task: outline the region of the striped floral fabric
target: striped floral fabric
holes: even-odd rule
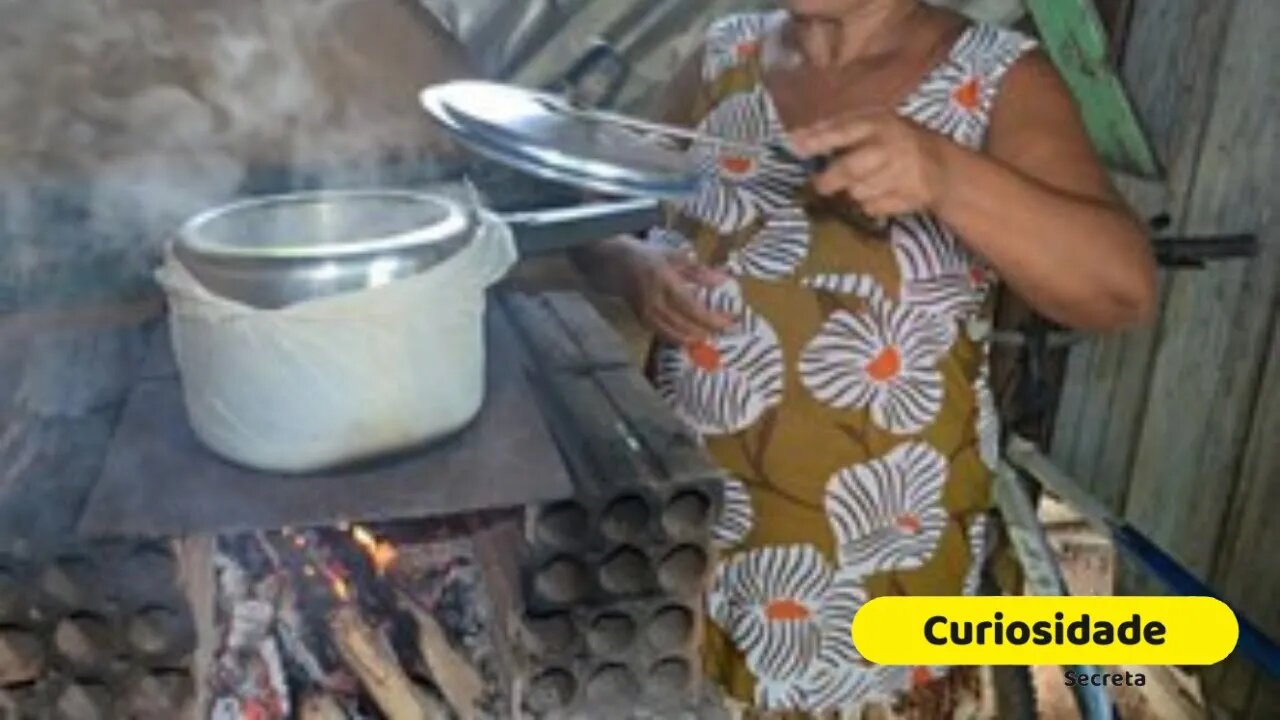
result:
[[[862,661],[849,636],[853,615],[869,598],[894,593],[973,594],[989,547],[989,482],[998,449],[998,430],[982,332],[993,275],[945,226],[927,214],[892,218],[882,239],[805,204],[807,175],[797,163],[776,155],[696,145],[690,150],[705,176],[698,193],[678,208],[668,226],[653,230],[652,242],[692,251],[731,278],[719,286],[696,290],[707,306],[739,316],[737,325],[701,344],[656,347],[651,371],[658,390],[729,472],[724,507],[713,534],[722,555],[708,597],[707,672],[735,698],[759,708],[800,714],[855,713],[866,703],[902,701],[915,688],[953,676],[946,668],[881,668]],[[1013,31],[980,24],[967,28],[944,61],[929,73],[898,109],[902,115],[970,147],[981,147],[1002,75],[1032,43]],[[699,113],[702,132],[748,143],[785,142],[778,112],[761,79],[760,59],[767,37],[785,17],[777,13],[729,17],[708,32],[703,69],[707,105]]]

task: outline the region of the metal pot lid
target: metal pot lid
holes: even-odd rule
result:
[[[177,244],[192,255],[211,260],[248,261],[324,260],[399,251],[464,241],[472,234],[477,220],[462,204],[441,196],[407,191],[372,190],[368,191],[322,191],[270,196],[231,203],[193,217],[178,231]]]
[[[662,199],[684,197],[694,192],[699,178],[693,162],[679,149],[665,147],[633,131],[592,117],[592,112],[572,108],[560,97],[509,85],[480,81],[456,81],[425,88],[419,98],[424,108],[467,147],[488,158],[536,176],[603,193]]]

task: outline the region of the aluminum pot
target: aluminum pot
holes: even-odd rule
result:
[[[462,249],[479,231],[477,203],[466,186],[449,185],[432,192],[385,190],[353,191],[322,191],[260,197],[236,202],[197,215],[181,227],[172,246],[175,256],[206,288],[222,296],[257,308],[274,309],[326,296],[372,288],[420,273]],[[496,216],[511,229],[521,255],[548,253],[612,235],[642,230],[661,222],[659,202],[643,199],[597,203]]]
[[[411,447],[458,430],[479,413],[485,390],[484,312],[486,288],[504,274],[518,258],[517,227],[523,236],[522,250],[546,251],[655,223],[656,205],[643,200],[523,214],[502,218],[443,195],[393,191],[298,193],[243,201],[205,213],[183,226],[157,275],[169,298],[171,335],[188,416],[197,436],[220,456],[257,469],[285,473],[314,471]]]
[[[241,201],[200,214],[183,225],[173,246],[175,256],[205,287],[216,294],[259,308],[280,308],[316,298],[375,287],[419,273],[460,250],[474,236],[477,221],[473,211],[445,196],[410,191],[371,191],[316,192],[262,197]]]

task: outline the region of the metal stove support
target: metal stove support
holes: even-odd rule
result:
[[[1001,463],[996,475],[994,488],[995,500],[1006,526],[1010,541],[1027,575],[1027,586],[1034,594],[1044,596],[1067,596],[1069,592],[1057,561],[1040,524],[1031,496],[1016,470],[1007,463]],[[1072,687],[1083,720],[1110,720],[1116,716],[1111,699],[1104,688],[1077,684]],[[1066,669],[1074,673],[1094,674],[1098,670],[1091,666],[1070,666]]]

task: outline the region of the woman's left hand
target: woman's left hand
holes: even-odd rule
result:
[[[944,191],[948,146],[953,144],[950,140],[889,112],[881,114],[832,119],[794,132],[790,136],[791,148],[804,157],[831,156],[826,169],[814,178],[815,190],[824,195],[847,195],[868,215],[879,218],[935,209]]]

